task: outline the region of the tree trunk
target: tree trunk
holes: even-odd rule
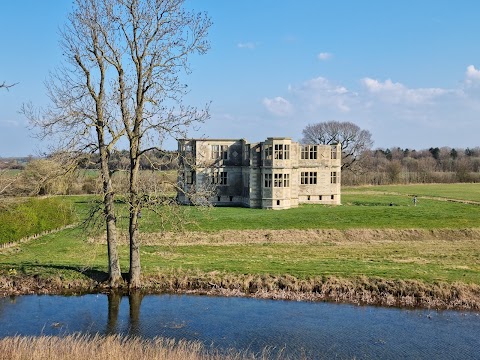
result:
[[[129,230],[130,238],[130,262],[129,281],[129,285],[130,289],[137,289],[141,287],[141,281],[140,277],[141,273],[140,254],[140,246],[138,238],[138,217],[136,213],[131,213],[130,216]]]
[[[103,201],[107,235],[108,259],[108,269],[109,277],[108,282],[110,287],[118,287],[123,281],[121,273],[120,265],[117,242],[116,220],[114,208],[114,195],[108,163],[108,154],[104,146],[103,134],[99,131],[98,136],[100,146],[101,168],[103,187]]]
[[[140,200],[138,197],[138,180],[139,164],[137,152],[138,147],[131,143],[131,153],[130,182],[130,203],[129,226],[130,248],[130,259],[129,282],[129,289],[137,289],[141,287],[141,280],[140,245],[138,237],[138,223],[140,207]]]
[[[123,281],[120,266],[119,256],[117,242],[117,238],[116,221],[113,202],[113,194],[110,192],[105,194],[104,201],[106,219],[107,241],[108,253],[109,275],[109,286],[114,287],[118,287]]]

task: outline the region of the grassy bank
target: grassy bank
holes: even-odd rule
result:
[[[256,296],[266,292],[273,298],[285,294],[302,293],[299,297],[394,305],[480,308],[480,229],[478,223],[480,216],[480,206],[461,202],[451,202],[419,196],[418,205],[413,207],[408,186],[363,193],[363,189],[350,189],[343,194],[343,205],[334,207],[310,205],[284,211],[232,208],[215,208],[206,212],[187,207],[183,209],[190,222],[183,233],[159,232],[160,227],[153,213],[145,212],[141,220],[142,268],[147,291],[186,291],[190,288],[203,292],[227,290]],[[38,280],[40,285],[32,285],[36,292],[42,292],[42,285],[47,291],[58,291],[66,286],[76,290],[77,285],[93,291],[99,288],[97,282],[105,278],[107,269],[106,246],[103,234],[79,228],[69,229],[0,251],[0,274],[4,274],[3,293],[29,293],[28,281],[21,285],[24,278]],[[291,279],[291,284],[286,288],[281,280],[263,283],[258,287],[244,284],[249,276],[255,279]],[[120,245],[121,266],[124,271],[128,271],[128,245],[125,238]],[[69,198],[80,215],[87,207],[86,198]],[[460,190],[451,185],[450,196]],[[15,289],[10,279],[18,275]],[[198,281],[203,285],[195,288],[196,279],[207,279]],[[184,284],[180,286],[162,285],[161,280],[168,284]],[[124,222],[119,219],[119,226],[125,228]],[[425,185],[425,192],[434,192]],[[315,285],[304,286],[305,282]],[[381,285],[385,280],[389,285]]]
[[[91,337],[79,335],[71,335],[62,338],[49,336],[33,337],[11,337],[0,339],[0,359],[7,360],[39,359],[48,360],[66,359],[87,360],[95,359],[102,360],[114,359],[119,360],[222,360],[236,360],[282,358],[281,356],[272,357],[267,350],[262,354],[229,353],[221,354],[214,349],[209,349],[197,342],[180,341],[159,338],[152,340],[148,340],[137,338],[123,338],[119,336],[95,336]]]

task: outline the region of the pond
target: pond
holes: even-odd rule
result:
[[[208,346],[213,345],[220,349],[232,348],[259,352],[266,347],[273,347],[292,357],[306,356],[310,359],[351,358],[362,359],[380,358],[399,359],[409,358],[426,359],[480,359],[480,313],[472,312],[418,310],[349,305],[345,304],[285,301],[227,297],[229,298],[186,295],[147,295],[135,294],[130,296],[110,295],[54,296],[27,296],[0,298],[0,337],[19,335],[63,335],[75,332],[109,334],[137,335],[145,338],[164,337],[201,341]]]

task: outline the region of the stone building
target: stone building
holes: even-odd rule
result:
[[[303,203],[337,205],[341,203],[340,183],[341,171],[341,145],[305,145],[295,142],[286,137],[271,137],[260,143],[250,143],[243,139],[238,140],[222,139],[184,139],[177,141],[182,160],[180,166],[179,184],[182,190],[178,192],[178,200],[185,205],[191,202],[186,194],[197,186],[212,184],[215,188],[214,195],[209,199],[215,206],[242,206],[254,208],[285,209],[295,207]]]

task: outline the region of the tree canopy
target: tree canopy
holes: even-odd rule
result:
[[[357,125],[351,122],[328,121],[307,125],[302,132],[303,136],[302,143],[315,144],[322,144],[326,145],[333,144],[340,144],[342,151],[342,169],[353,169],[353,167],[359,160],[364,151],[370,149],[373,144],[371,137],[371,133],[367,130],[363,130]]]

